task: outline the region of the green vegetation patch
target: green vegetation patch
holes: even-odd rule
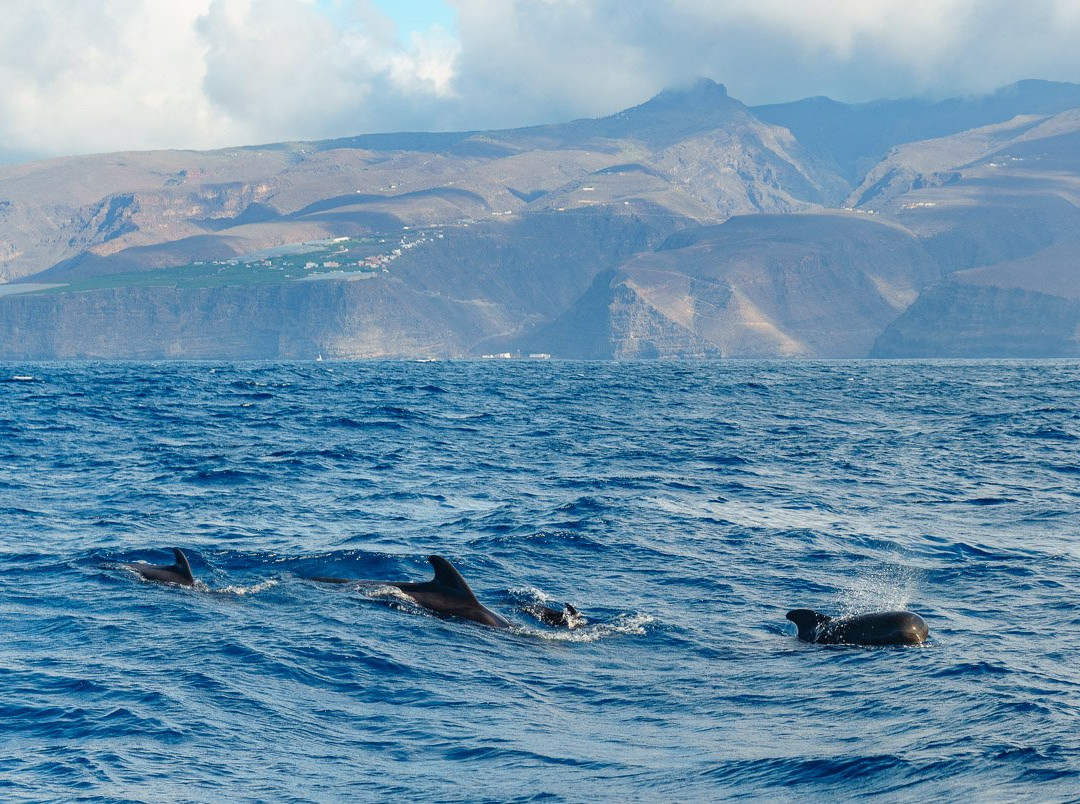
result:
[[[210,261],[198,261],[168,268],[103,275],[75,280],[65,285],[46,288],[35,293],[56,294],[118,288],[149,287],[169,287],[188,289],[252,285],[268,285],[303,279],[336,277],[347,278],[369,276],[385,271],[404,252],[443,235],[416,231],[402,236],[390,236],[359,238],[341,238],[288,245],[233,259]]]

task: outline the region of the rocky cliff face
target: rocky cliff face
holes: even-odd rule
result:
[[[983,287],[950,282],[927,291],[877,338],[870,352],[871,357],[892,358],[913,356],[941,358],[1040,357],[1080,357],[1080,302],[1047,294],[1011,288]]]
[[[609,357],[632,356],[848,357],[865,356],[879,333],[940,275],[935,263],[915,237],[901,228],[852,215],[750,216],[734,218],[722,225],[687,229],[670,236],[658,250],[631,258],[612,274],[602,276],[580,303],[548,328],[524,340],[522,348],[570,357]],[[608,323],[576,346],[574,333],[593,332],[601,319]]]
[[[512,326],[489,308],[418,294],[394,280],[320,281],[257,287],[227,287],[192,289],[158,287],[107,289],[60,295],[21,295],[3,300],[0,334],[5,359],[78,358],[129,359],[263,359],[366,358],[463,355],[492,330]]]
[[[938,166],[945,164],[942,155],[954,154],[956,180],[944,185],[911,187],[888,199],[878,196],[883,210],[920,238],[951,281],[927,288],[913,305],[883,332],[870,352],[877,356],[949,356],[972,357],[1013,356],[1067,356],[1075,354],[1076,309],[1080,294],[1080,262],[1076,257],[1080,240],[1080,111],[1071,110],[1043,119],[1018,119],[990,131],[970,132],[934,144]]]

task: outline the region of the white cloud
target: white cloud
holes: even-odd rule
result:
[[[1027,77],[1080,81],[1080,3],[1073,0],[1020,4],[1010,0],[616,0],[447,0],[457,11],[456,34],[434,27],[404,36],[371,0],[5,0],[0,37],[0,157],[159,147],[207,147],[409,129],[461,129],[521,125],[609,113],[644,100],[666,86],[703,74],[726,83],[733,95],[754,104],[822,94],[845,100],[982,92]]]
[[[457,42],[435,29],[414,34],[402,45],[393,24],[366,0],[340,1],[332,18],[308,0],[108,0],[92,4],[77,0],[5,0],[5,23],[0,28],[0,155],[50,155],[124,149],[175,147],[211,147],[298,138],[318,138],[411,125],[420,128],[450,95]]]
[[[449,95],[456,42],[433,31],[413,35],[405,49],[398,44],[394,29],[378,22],[371,6],[353,4],[354,25],[337,25],[315,7],[297,0],[213,0],[208,13],[198,20],[196,28],[207,48],[204,87],[207,98],[217,111],[248,127],[252,137],[278,139],[343,135],[408,121],[407,101],[420,99],[436,105]],[[407,100],[396,109],[388,101],[392,98]]]
[[[536,118],[612,111],[640,101],[667,85],[701,75],[726,83],[733,95],[750,103],[775,102],[822,94],[849,101],[928,94],[939,96],[987,91],[1026,77],[1080,81],[1080,52],[1073,43],[1080,40],[1080,4],[1074,0],[1021,4],[1008,0],[668,0],[661,3],[650,0],[456,0],[463,51],[459,81],[468,87],[465,98],[511,86],[519,88],[511,103],[523,112],[532,101]]]
[[[6,0],[0,35],[0,148],[55,153],[115,148],[117,143],[145,146],[158,143],[179,144],[177,133],[185,127],[198,129],[196,136],[203,139],[213,132],[210,121],[197,119],[202,104],[200,47],[190,21],[205,9],[208,0],[176,0],[158,5],[136,0],[112,0],[93,4],[67,0]]]

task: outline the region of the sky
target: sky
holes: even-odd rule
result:
[[[436,131],[502,128],[610,114],[645,101],[662,89],[705,76],[727,85],[730,94],[751,105],[823,95],[854,103],[885,97],[946,97],[984,93],[1024,78],[1080,81],[1080,0],[496,0],[64,0],[0,0],[0,163],[71,154],[155,148],[208,148],[408,130]]]

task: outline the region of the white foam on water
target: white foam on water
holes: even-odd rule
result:
[[[396,586],[378,584],[378,585],[367,587],[364,591],[370,597],[390,597],[410,604],[414,606],[418,605],[414,599]]]
[[[658,621],[651,615],[640,613],[620,615],[610,622],[596,624],[574,629],[538,629],[529,627],[513,626],[514,633],[556,642],[591,643],[615,636],[636,636],[645,634],[648,626]]]
[[[224,587],[220,589],[210,590],[218,594],[224,594],[240,596],[246,596],[260,593],[278,585],[279,581],[275,579],[270,579],[251,585],[232,585]]]
[[[508,590],[511,597],[520,603],[529,603],[546,605],[555,601],[555,598],[536,587],[529,586],[512,588]]]

